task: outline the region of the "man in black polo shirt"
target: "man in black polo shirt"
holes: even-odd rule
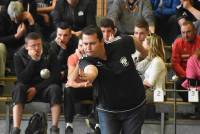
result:
[[[90,26],[85,28],[82,32],[82,36],[84,52],[88,57],[83,57],[79,64],[80,69],[83,69],[84,73],[84,77],[81,79],[89,80],[87,81],[92,83],[97,93],[99,104],[97,108],[98,109],[98,113],[101,131],[102,134],[118,134],[122,131],[123,134],[140,134],[142,125],[144,120],[144,111],[145,97],[145,93],[141,78],[139,76],[135,68],[135,66],[131,57],[131,54],[135,52],[135,47],[145,57],[147,53],[138,40],[130,36],[119,37],[115,38],[107,44],[104,44],[102,32],[99,28]],[[74,80],[78,75],[78,70],[76,75],[68,81],[67,86],[73,86],[68,82]]]

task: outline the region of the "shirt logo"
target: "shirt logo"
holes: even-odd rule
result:
[[[99,61],[97,61],[97,65],[95,66],[100,66],[98,67],[103,66],[103,63]]]
[[[83,11],[79,11],[78,14],[78,16],[83,16],[84,14],[84,12]]]
[[[126,57],[122,56],[124,57],[121,57],[120,62],[124,67],[126,67],[130,64],[129,63]]]

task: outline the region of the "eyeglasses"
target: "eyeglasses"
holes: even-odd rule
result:
[[[38,49],[42,48],[42,45],[36,44],[31,45],[27,46],[31,48],[31,49],[35,49],[40,48]]]

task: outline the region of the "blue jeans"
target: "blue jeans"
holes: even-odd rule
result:
[[[116,113],[107,112],[100,110],[98,110],[99,122],[100,124],[101,134],[120,134],[121,131],[121,134],[141,134],[141,128],[143,124],[144,120],[145,108],[145,106],[143,106],[139,108],[138,109],[126,112]]]

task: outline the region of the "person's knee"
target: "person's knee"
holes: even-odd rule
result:
[[[23,106],[26,101],[26,93],[27,87],[22,83],[18,83],[13,87],[12,92],[12,99],[14,103],[14,104],[21,103]]]
[[[62,94],[62,90],[60,86],[56,84],[52,84],[51,86],[50,84],[50,95],[57,95],[61,96]]]
[[[61,104],[62,102],[62,90],[60,86],[56,84],[54,84],[50,85],[50,87],[49,96],[51,105],[56,104]]]
[[[21,93],[25,92],[26,86],[22,83],[17,83],[14,87],[12,92],[15,93]]]
[[[0,58],[4,58],[5,60],[6,56],[7,50],[5,45],[2,43],[0,43]]]

